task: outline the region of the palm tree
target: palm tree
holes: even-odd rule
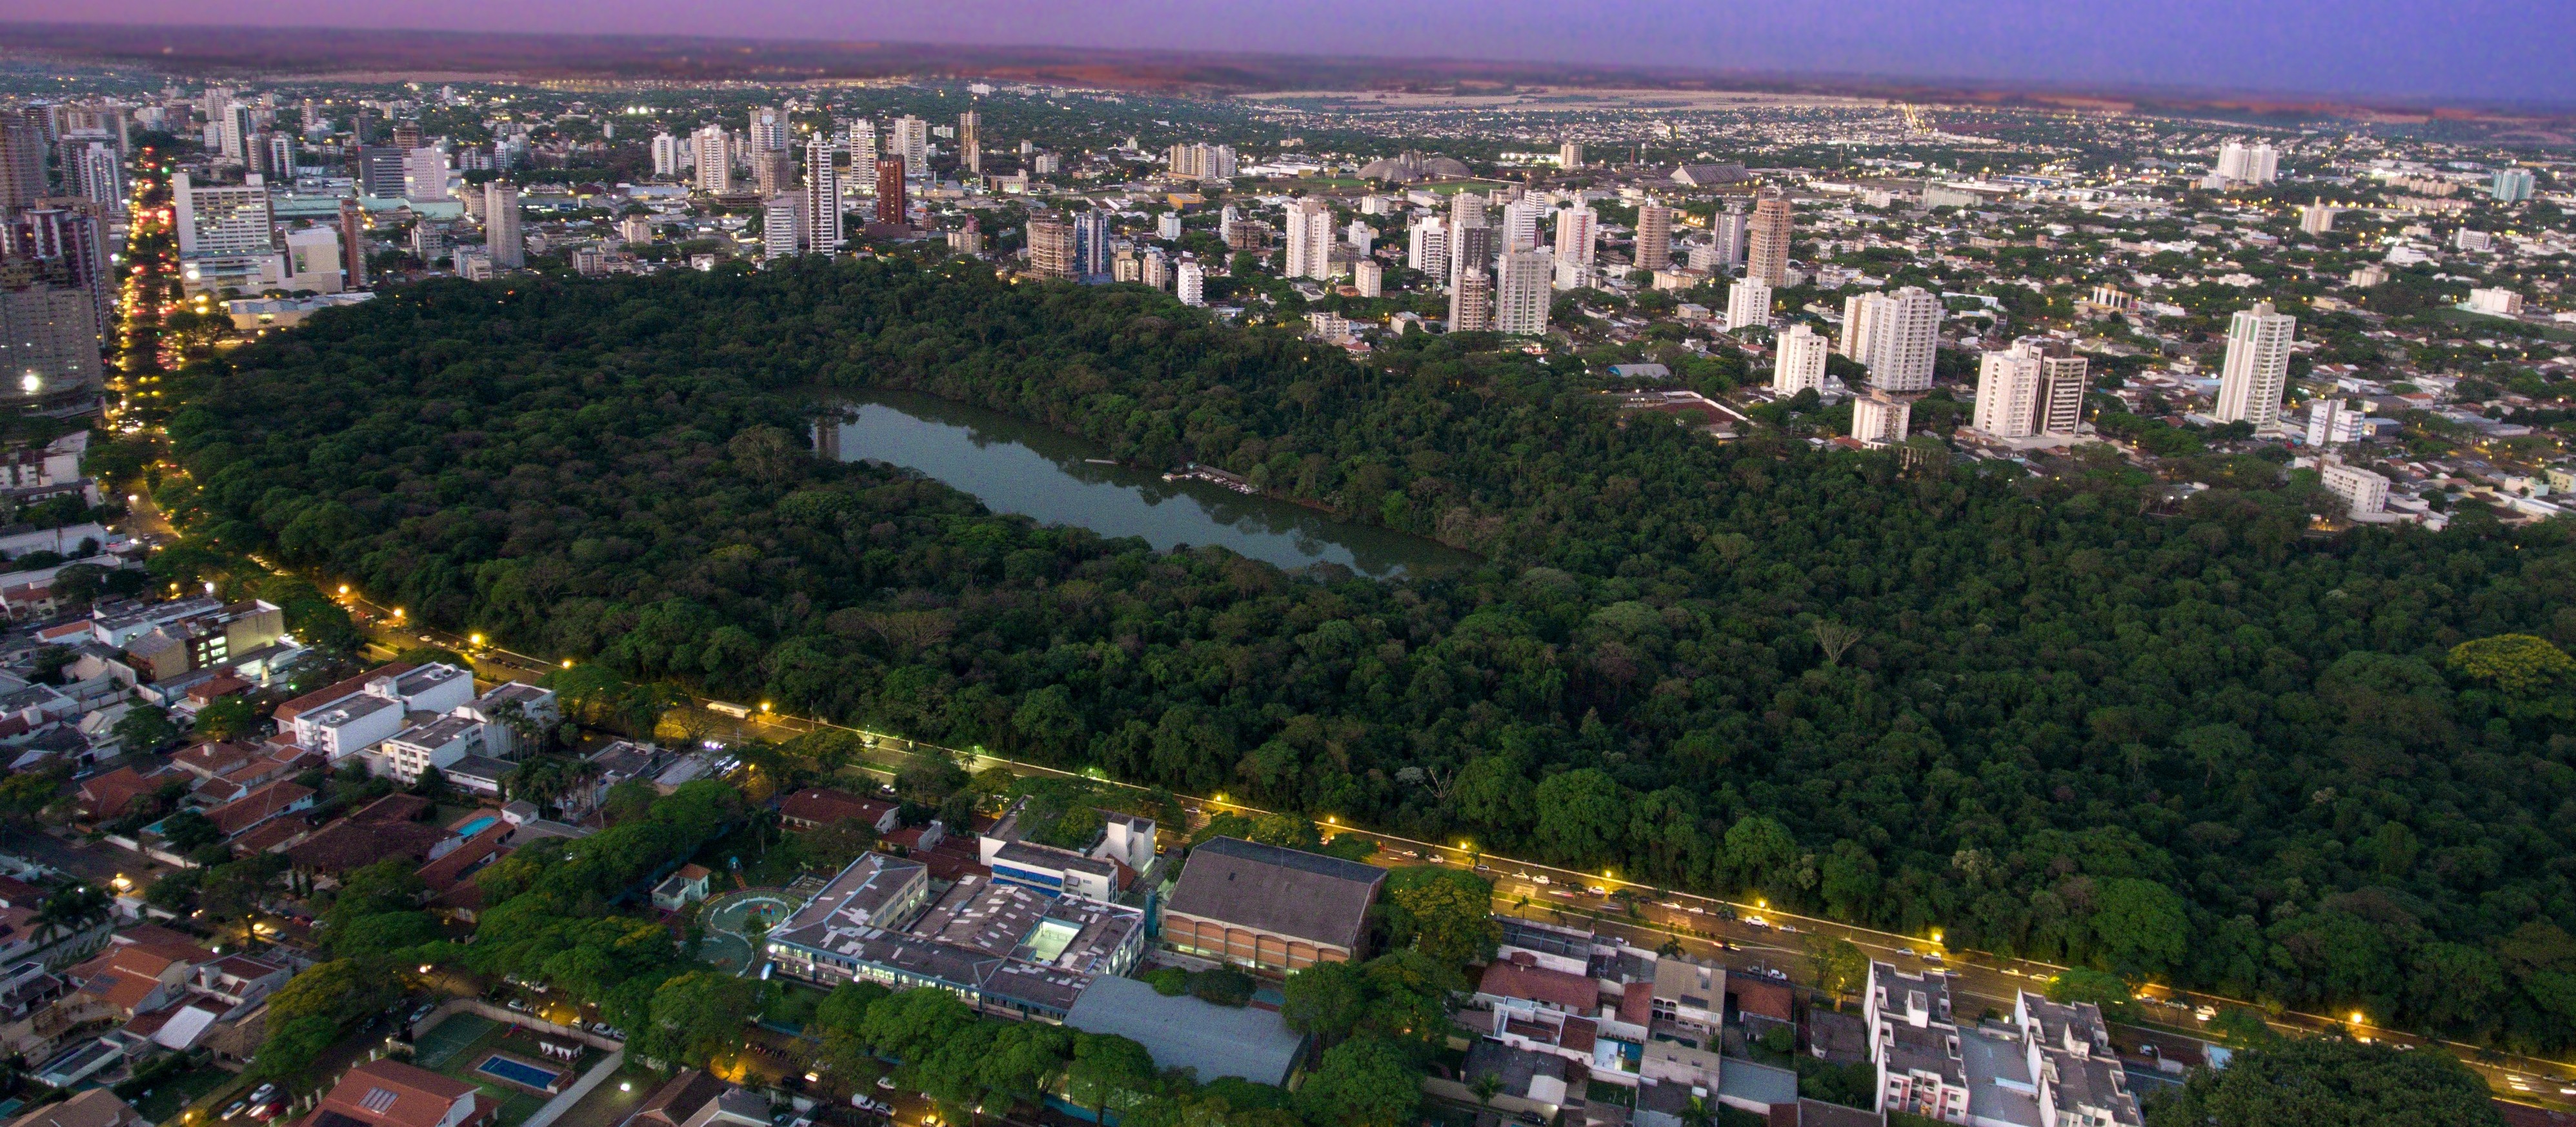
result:
[[[1687,1099],[1686,1103],[1679,1116],[1685,1127],[1712,1127],[1717,1117],[1716,1107],[1705,1097],[1694,1095]]]
[[[38,907],[34,920],[42,937],[51,938],[78,932],[109,918],[112,912],[112,898],[102,890],[90,885],[77,883],[55,891]]]

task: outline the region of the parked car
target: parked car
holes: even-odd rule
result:
[[[256,1104],[266,1102],[278,1093],[276,1087],[273,1083],[264,1083],[255,1089],[247,1098],[250,1103]]]
[[[882,1090],[891,1090],[895,1089],[896,1085],[895,1081],[889,1076],[881,1076],[875,1082],[875,1086]]]
[[[524,999],[513,997],[506,1002],[507,1008],[515,1012],[526,1013],[531,1012],[531,1007]]]
[[[285,1100],[273,1100],[254,1107],[249,1113],[252,1118],[264,1121],[273,1119],[284,1113],[288,1105]]]
[[[224,1120],[232,1120],[246,1111],[249,1105],[247,1100],[237,1100],[221,1112],[220,1118]]]

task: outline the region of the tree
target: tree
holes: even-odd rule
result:
[[[1404,1127],[1411,1122],[1420,1100],[1420,1069],[1390,1042],[1367,1036],[1345,1041],[1326,1051],[1298,1093],[1299,1106],[1311,1122],[1350,1127]]]
[[[1283,1001],[1281,1012],[1283,1022],[1294,1031],[1315,1038],[1319,1044],[1329,1046],[1348,1036],[1361,1019],[1368,999],[1368,985],[1359,964],[1348,962],[1317,962],[1291,973],[1282,985]]]
[[[1106,1111],[1124,1109],[1152,1095],[1157,1071],[1151,1056],[1143,1046],[1127,1038],[1104,1034],[1077,1033],[1072,1057],[1065,1073],[1067,1099],[1093,1110],[1096,1118]]]
[[[201,708],[196,717],[195,732],[212,740],[229,740],[252,734],[263,719],[258,706],[248,697],[235,694],[220,697]]]
[[[2405,1052],[2384,1044],[2364,1044],[2336,1036],[2283,1039],[2240,1051],[2225,1069],[2194,1071],[2178,1095],[2152,1102],[2147,1109],[2151,1127],[2272,1127],[2279,1124],[2314,1124],[2326,1127],[2472,1127],[2503,1124],[2486,1082],[2449,1053],[2436,1050]]]
[[[168,710],[159,706],[139,702],[131,704],[111,729],[121,748],[129,752],[154,752],[178,738],[179,730],[170,720]]]
[[[756,1010],[761,983],[724,974],[704,971],[682,974],[661,984],[651,997],[648,1026],[636,1031],[642,1053],[666,1060],[700,1062],[739,1048],[742,1043],[744,1018]]]
[[[1390,927],[1399,943],[1409,943],[1433,958],[1452,963],[1480,962],[1491,958],[1501,937],[1501,926],[1492,915],[1492,882],[1468,872],[1430,866],[1395,869],[1386,880],[1383,894],[1389,907]]]
[[[48,938],[71,934],[111,918],[113,900],[105,891],[84,883],[75,883],[52,892],[38,905],[34,919],[39,934]]]
[[[2190,945],[2190,926],[2186,906],[2181,897],[2160,883],[2136,878],[2110,878],[2098,882],[2095,896],[2097,908],[2092,920],[2097,961],[2118,972],[2140,975],[2158,975],[2182,963]]]
[[[1808,960],[1815,974],[1818,987],[1839,1000],[1842,996],[1857,994],[1866,984],[1869,972],[1869,959],[1859,947],[1847,939],[1811,934],[1805,940]]]
[[[2449,650],[2448,664],[2471,678],[2491,682],[2509,694],[2529,693],[2560,683],[2576,673],[2576,660],[2545,639],[2525,634],[2503,634],[2462,643]]]
[[[2096,1005],[2107,1020],[2122,1021],[2134,1020],[2136,1010],[2132,991],[2128,984],[2116,975],[2083,968],[2068,968],[2055,976],[2046,984],[2045,995],[2049,1000],[2061,1003],[2091,1003]]]
[[[1543,854],[1552,862],[1582,868],[1595,866],[1614,849],[1624,819],[1622,798],[1617,785],[1605,772],[1590,767],[1554,775],[1538,785],[1535,796],[1538,815],[1535,836]]]
[[[800,837],[799,844],[806,858],[817,867],[833,871],[843,868],[876,846],[878,837],[874,824],[855,818],[847,818],[806,831]]]

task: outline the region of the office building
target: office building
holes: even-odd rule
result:
[[[1584,165],[1584,146],[1577,142],[1561,142],[1558,159],[1561,168],[1570,169],[1578,168]]]
[[[682,158],[683,140],[664,130],[653,137],[650,144],[653,176],[663,179],[676,179],[685,165]]]
[[[1106,208],[1094,207],[1073,215],[1075,272],[1079,277],[1097,277],[1109,275],[1111,254],[1110,212]]]
[[[721,124],[708,124],[692,134],[692,151],[695,163],[695,185],[698,191],[712,195],[730,194],[733,190],[733,149],[730,136]]]
[[[805,241],[804,197],[793,192],[768,196],[763,203],[763,233],[762,242],[764,254],[771,261],[783,260],[799,253]]]
[[[1853,399],[1852,438],[1871,449],[1902,442],[1910,428],[1911,398],[1891,394],[1874,386]]]
[[[1449,313],[1449,332],[1491,331],[1493,327],[1493,294],[1486,268],[1480,265],[1462,268],[1451,287]]]
[[[905,168],[926,175],[928,171],[928,127],[926,121],[914,116],[907,115],[894,120],[889,155],[900,157]]]
[[[1286,248],[1285,277],[1328,278],[1332,275],[1331,251],[1334,242],[1330,207],[1324,200],[1309,197],[1291,201],[1286,210],[1283,226]]]
[[[2368,414],[2340,397],[2326,397],[2310,401],[2305,437],[2308,446],[2324,449],[2348,444],[2360,438]]]
[[[1772,286],[1749,273],[1746,277],[1735,282],[1730,289],[1726,312],[1728,332],[1735,333],[1754,328],[1768,327],[1772,301]]]
[[[2379,516],[2384,510],[2389,484],[2386,478],[2372,471],[2344,464],[2339,458],[2329,455],[2319,463],[2320,484],[2328,491],[2343,499],[2347,505],[2347,515],[2356,521]]]
[[[898,154],[883,154],[875,162],[875,192],[873,218],[876,223],[901,226],[908,223],[908,210],[906,194],[906,159]]]
[[[960,113],[956,134],[960,163],[968,173],[981,175],[980,114],[972,109]]]
[[[1195,307],[1204,306],[1204,269],[1196,260],[1182,261],[1176,269],[1175,295],[1183,305]]]
[[[273,249],[270,198],[263,179],[254,173],[241,185],[195,185],[190,174],[184,171],[173,174],[174,225],[182,258],[265,254]]]
[[[1634,244],[1634,267],[1639,270],[1656,271],[1668,269],[1671,263],[1670,247],[1674,213],[1672,208],[1650,199],[1639,207]]]
[[[827,133],[816,133],[805,145],[806,167],[803,208],[807,248],[815,253],[833,254],[841,250],[845,242],[844,221],[839,175],[835,163],[835,144]]]
[[[1858,295],[1845,301],[1844,354],[1868,367],[1872,386],[1895,392],[1928,391],[1932,382],[1942,308],[1939,296],[1915,287],[1905,287],[1893,293],[1875,292]]]
[[[358,150],[356,176],[361,195],[383,199],[398,199],[406,194],[405,169],[406,150],[383,146],[365,146]]]
[[[2260,302],[2250,309],[2234,314],[2229,328],[2218,397],[2212,415],[2221,422],[2250,421],[2258,433],[2277,431],[2296,324],[2295,317],[2276,313],[2270,302]]]
[[[494,179],[485,186],[485,212],[486,252],[495,270],[510,270],[523,268],[526,262],[521,229],[520,199],[518,188],[504,181]]]
[[[1494,331],[1511,335],[1540,335],[1547,331],[1553,290],[1551,284],[1554,272],[1554,257],[1540,250],[1507,252],[1501,257],[1495,277],[1492,319]]]
[[[1599,223],[1597,213],[1589,206],[1577,205],[1557,211],[1555,219],[1555,256],[1559,261],[1591,265],[1595,262]]]
[[[2501,202],[2520,202],[2530,200],[2534,195],[2536,176],[2531,169],[2518,167],[2507,167],[2495,170],[2491,184],[2490,194],[2494,200]]]
[[[1077,277],[1076,238],[1073,226],[1057,214],[1048,212],[1032,212],[1026,226],[1026,237],[1030,271],[1040,277],[1067,280]]]
[[[1789,199],[1777,188],[1763,188],[1758,196],[1747,229],[1746,271],[1748,277],[1755,278],[1775,288],[1785,284],[1790,258],[1792,227],[1792,211]]]
[[[1827,371],[1827,358],[1830,351],[1828,340],[1802,321],[1792,326],[1778,337],[1772,386],[1773,390],[1783,396],[1790,396],[1804,390],[1822,390]]]
[[[1449,231],[1443,220],[1437,214],[1418,217],[1408,229],[1406,266],[1435,280],[1445,280],[1449,274]]]
[[[47,397],[82,389],[95,389],[103,383],[100,356],[101,331],[92,295],[84,290],[35,278],[33,271],[20,270],[0,275],[0,394],[29,398]]]
[[[422,131],[417,121],[403,121],[394,125],[392,131],[392,144],[396,147],[408,150],[422,147]]]

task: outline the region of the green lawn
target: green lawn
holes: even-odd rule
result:
[[[500,1103],[499,1125],[508,1127],[522,1122],[551,1098],[494,1081],[472,1070],[493,1051],[505,1052],[553,1068],[568,1068],[572,1071],[563,1084],[568,1087],[581,1073],[596,1065],[604,1054],[594,1049],[585,1051],[580,1061],[572,1064],[544,1058],[530,1036],[511,1037],[517,1027],[468,1014],[453,1015],[425,1040],[417,1057],[419,1064],[447,1076],[471,1083]],[[484,1026],[469,1039],[459,1034],[440,1037],[450,1026],[470,1019]],[[447,1050],[443,1057],[432,1057],[426,1052],[430,1040],[439,1041]]]
[[[166,1075],[155,1080],[149,1095],[132,1102],[138,1113],[146,1120],[157,1123],[170,1119],[189,1103],[235,1079],[235,1074],[210,1064],[198,1068]]]

